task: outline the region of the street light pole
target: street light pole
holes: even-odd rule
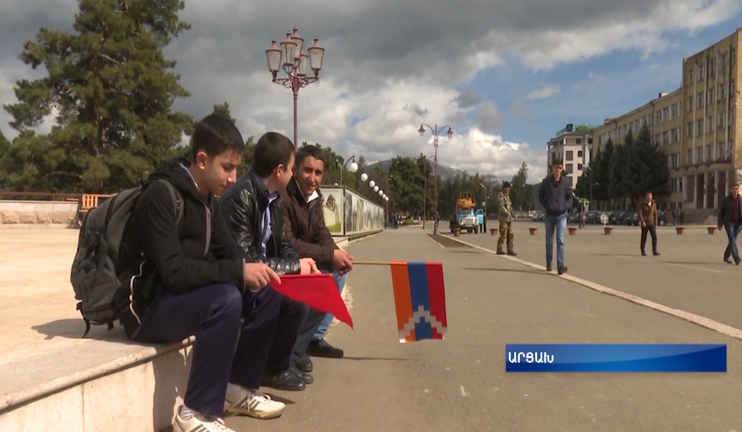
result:
[[[287,37],[281,44],[281,49],[276,44],[276,39],[272,40],[272,45],[266,52],[269,70],[272,74],[272,81],[292,90],[293,94],[294,128],[294,146],[298,149],[297,128],[297,116],[298,94],[300,89],[319,80],[319,73],[321,69],[325,49],[318,44],[318,38],[314,38],[314,45],[307,49],[308,54],[302,50],[304,39],[298,35],[298,30],[294,27],[293,34],[287,33]],[[283,69],[287,76],[283,78],[277,78],[279,67]],[[307,62],[315,75],[311,77],[306,75]]]
[[[434,139],[434,170],[435,192],[434,222],[434,235],[437,235],[438,231],[438,188],[437,165],[437,158],[438,140],[440,133],[444,128],[448,128],[446,134],[450,140],[451,136],[452,138],[453,132],[450,126],[444,126],[439,128],[437,124],[433,127],[423,123],[418,131],[421,137],[425,135],[425,126],[432,132]]]

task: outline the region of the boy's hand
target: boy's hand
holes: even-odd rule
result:
[[[274,280],[280,283],[280,279],[276,272],[267,265],[263,263],[246,263],[244,268],[245,280],[247,286],[250,291],[257,291],[269,285],[270,281]]]
[[[319,273],[319,270],[317,269],[316,262],[311,258],[302,258],[298,261],[300,262],[301,272],[302,275],[313,274]]]

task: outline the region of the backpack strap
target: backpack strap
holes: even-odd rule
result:
[[[165,184],[169,191],[175,206],[176,218],[176,225],[178,225],[182,219],[183,215],[183,204],[180,193],[176,190],[172,183],[164,179],[158,179],[157,181]]]

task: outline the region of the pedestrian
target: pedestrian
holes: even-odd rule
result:
[[[506,253],[503,249],[504,244],[507,243],[507,250],[507,255],[516,256],[513,245],[514,235],[512,228],[512,206],[509,194],[512,185],[507,181],[503,183],[502,190],[498,193],[499,209],[498,215],[499,225],[499,238],[497,244],[497,255],[504,255]]]
[[[647,191],[645,195],[645,200],[640,203],[638,211],[638,215],[641,227],[641,242],[640,247],[642,256],[646,256],[645,250],[645,246],[647,238],[647,233],[651,234],[652,240],[653,255],[657,256],[660,255],[657,250],[657,240],[656,227],[658,223],[658,213],[656,204],[653,199],[653,195],[651,191]]]
[[[545,210],[544,220],[546,233],[546,271],[552,272],[553,245],[555,232],[557,240],[557,270],[559,275],[564,274],[568,269],[565,264],[565,238],[564,234],[566,230],[568,213],[573,203],[573,193],[570,180],[563,177],[563,164],[561,160],[553,159],[551,167],[551,176],[546,177],[542,182],[539,191],[539,202]]]
[[[739,194],[739,184],[733,184],[730,194],[723,198],[719,206],[718,219],[718,229],[721,230],[722,226],[725,228],[728,239],[728,244],[724,253],[724,261],[731,264],[730,255],[734,260],[735,264],[739,265],[741,261],[736,243],[737,236],[742,222],[742,204]]]

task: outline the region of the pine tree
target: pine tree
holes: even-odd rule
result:
[[[175,98],[190,96],[178,82],[179,76],[169,71],[176,63],[163,57],[162,49],[190,25],[178,19],[178,12],[184,8],[183,0],[80,0],[73,33],[41,28],[35,41],[27,41],[19,58],[34,69],[45,66],[48,76],[33,81],[19,80],[14,88],[18,103],[5,105],[5,109],[14,119],[10,125],[21,133],[3,157],[2,166],[10,168],[7,187],[14,189],[99,192],[115,192],[134,185],[164,159],[176,154],[183,134],[192,128],[193,121],[187,114],[170,112]],[[37,135],[32,132],[49,114],[56,114],[55,125],[49,135]]]

